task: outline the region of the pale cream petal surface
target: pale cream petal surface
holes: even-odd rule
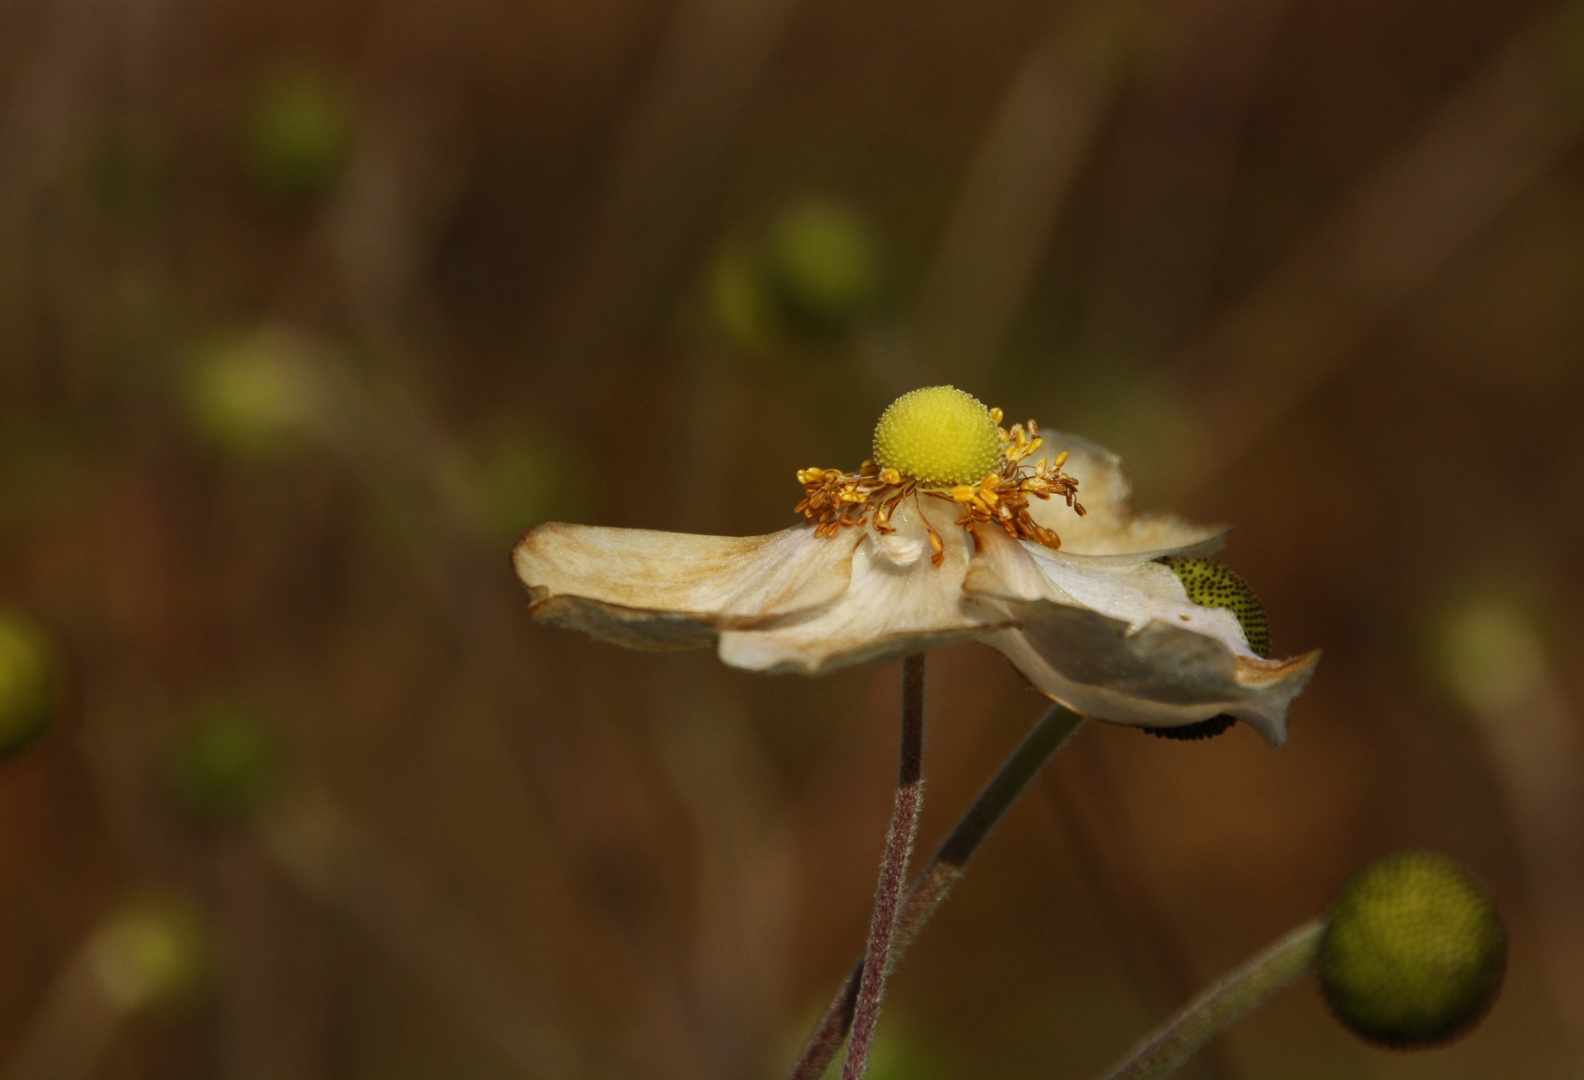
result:
[[[513,566],[530,593],[530,611],[541,620],[575,628],[628,647],[659,649],[700,647],[711,643],[720,629],[758,626],[782,620],[793,621],[838,599],[847,589],[859,530],[849,530],[835,537],[816,538],[806,525],[762,537],[718,537],[643,530],[546,523],[525,534],[513,551]]]
[[[1319,656],[1318,650],[1283,662],[1236,656],[1216,639],[1156,621],[1133,633],[1125,622],[1088,611],[1042,601],[1009,601],[1007,609],[1019,619],[1020,628],[995,632],[985,642],[1004,654],[1035,687],[1054,700],[1086,716],[1123,724],[1150,727],[1182,726],[1226,714],[1249,723],[1275,747],[1285,742],[1287,712],[1292,699],[1307,685]]]
[[[1081,519],[1059,500],[1033,500],[1029,511],[1036,522],[1059,533],[1064,553],[1102,557],[1137,555],[1152,558],[1172,554],[1201,554],[1218,549],[1227,530],[1226,526],[1198,524],[1168,513],[1136,514],[1132,506],[1132,482],[1119,457],[1088,439],[1062,432],[1043,429],[1044,446],[1029,463],[1041,457],[1053,458],[1064,450],[1070,455],[1062,470],[1079,481],[1078,499],[1088,512]]]
[[[1284,740],[1287,705],[1307,682],[1317,654],[1285,662],[1265,661],[1254,655],[1235,616],[1225,609],[1201,607],[1189,601],[1179,579],[1168,567],[1144,559],[1129,565],[1076,560],[1033,544],[987,536],[963,583],[966,592],[1000,604],[1018,623],[1017,630],[998,632],[987,640],[1048,696],[1091,717],[1142,726],[1178,726],[1226,713],[1248,721],[1277,746]]]
[[[897,534],[886,537],[865,528],[853,557],[850,586],[839,599],[805,619],[747,630],[722,632],[719,652],[724,663],[755,671],[816,673],[871,660],[909,653],[980,635],[1010,620],[998,607],[964,593],[962,583],[973,557],[974,539],[953,523],[958,511],[954,504],[924,497],[901,508],[891,520]],[[938,568],[932,562],[926,520],[934,527],[944,547],[944,560]]]

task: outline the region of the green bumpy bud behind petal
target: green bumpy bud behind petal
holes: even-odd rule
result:
[[[882,414],[874,433],[874,460],[882,467],[895,469],[900,475],[930,484],[975,484],[996,470],[1003,450],[998,428],[987,407],[971,395],[948,385],[916,389],[895,400]]]
[[[44,731],[59,706],[61,694],[60,666],[55,650],[44,632],[22,615],[12,611],[0,610],[0,758],[8,757],[26,747]]]
[[[1401,1049],[1438,1045],[1465,1033],[1485,1014],[1499,989],[1505,969],[1506,934],[1499,912],[1487,892],[1458,864],[1440,853],[1420,850],[1391,855],[1374,862],[1353,879],[1333,903],[1320,947],[1319,968],[1323,992],[1337,1020],[1368,1042]]]
[[[1161,560],[1179,577],[1191,602],[1202,607],[1226,608],[1237,618],[1251,650],[1261,658],[1269,658],[1270,646],[1268,621],[1262,605],[1253,591],[1241,577],[1216,560],[1192,556],[1172,556]],[[1201,722],[1176,727],[1143,729],[1154,735],[1182,741],[1199,740],[1219,735],[1234,725],[1237,721],[1229,715],[1220,715]]]
[[[276,731],[255,707],[233,703],[211,707],[176,730],[165,750],[163,777],[168,793],[181,808],[198,819],[220,821],[241,817],[262,805],[278,788],[286,754]]]
[[[1232,612],[1241,626],[1250,649],[1261,658],[1270,658],[1270,639],[1268,619],[1257,596],[1241,577],[1217,561],[1209,558],[1189,556],[1174,556],[1162,560],[1181,580],[1191,602],[1202,607],[1224,608]]]

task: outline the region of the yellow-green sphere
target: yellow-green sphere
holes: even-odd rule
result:
[[[1373,863],[1352,880],[1331,907],[1318,958],[1322,989],[1336,1019],[1368,1042],[1403,1049],[1441,1044],[1466,1032],[1483,1016],[1499,989],[1505,969],[1506,935],[1498,910],[1487,892],[1453,860],[1436,852],[1419,850],[1390,855]]]
[[[948,385],[915,390],[897,399],[882,414],[874,434],[874,460],[883,468],[892,468],[904,476],[930,484],[974,484],[996,471],[1002,450],[998,427],[986,406],[969,394]]]
[[[29,744],[42,733],[58,708],[61,688],[59,663],[54,649],[42,630],[21,614],[0,609],[0,759],[11,755]]]

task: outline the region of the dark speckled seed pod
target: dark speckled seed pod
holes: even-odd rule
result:
[[[1251,649],[1261,658],[1269,658],[1270,640],[1268,619],[1258,598],[1242,578],[1216,560],[1193,556],[1174,556],[1160,560],[1177,574],[1192,602],[1204,607],[1224,608],[1232,612],[1241,626]],[[1223,733],[1237,722],[1232,716],[1220,715],[1197,723],[1176,727],[1145,728],[1151,735],[1182,741],[1204,740]]]

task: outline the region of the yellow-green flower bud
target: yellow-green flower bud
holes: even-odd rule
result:
[[[132,899],[110,914],[95,932],[88,948],[92,969],[104,993],[113,1003],[129,1012],[145,1008],[177,1009],[194,1001],[208,984],[212,968],[212,945],[208,927],[201,913],[186,899],[161,893]]]
[[[882,414],[874,433],[874,459],[881,467],[894,469],[901,475],[927,484],[952,485],[977,483],[996,470],[1003,450],[999,429],[988,408],[971,395],[948,385],[916,389],[895,400]]]
[[[877,243],[868,223],[855,209],[842,202],[826,199],[811,199],[788,208],[775,223],[769,239],[769,269],[780,300],[792,318],[813,328],[837,333],[848,328],[875,303],[881,280],[881,262]]]
[[[1336,1019],[1366,1041],[1393,1048],[1411,1048],[1441,1044],[1466,1032],[1484,1015],[1499,989],[1505,969],[1506,935],[1498,910],[1487,892],[1451,858],[1421,849],[1379,858],[1354,878],[1332,904],[1318,959],[1322,989]]]
[[[58,708],[61,694],[60,668],[55,651],[43,631],[18,613],[0,610],[0,759],[11,755],[29,744],[42,733]]]

